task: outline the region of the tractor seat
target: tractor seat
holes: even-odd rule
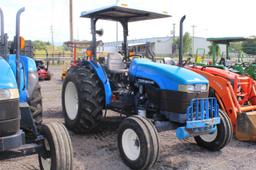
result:
[[[123,73],[128,72],[127,66],[126,65],[123,60],[123,56],[121,54],[117,53],[109,53],[108,55],[107,66],[109,71],[113,73]]]
[[[165,64],[172,65],[176,65],[175,61],[169,57],[165,57],[163,60],[164,65]]]

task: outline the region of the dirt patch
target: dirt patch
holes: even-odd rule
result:
[[[160,139],[160,158],[153,168],[154,170],[177,169],[237,169],[256,169],[256,165],[254,161],[256,158],[256,143],[248,142],[240,142],[234,139],[231,142],[231,143],[219,152],[210,152],[197,146],[193,140],[181,141],[176,138],[174,131],[169,131],[159,133]],[[119,156],[117,145],[117,128],[120,121],[118,114],[108,111],[108,115],[110,118],[102,122],[99,133],[87,135],[77,135],[72,132],[70,132],[74,149],[74,170],[101,170],[105,169],[114,170],[124,170],[128,169]],[[40,82],[42,88],[44,115],[44,122],[55,121],[63,122],[63,118],[61,104],[61,87],[62,83],[60,80],[61,70],[61,66],[53,66],[49,68],[54,75],[51,81]],[[39,169],[37,158],[37,155],[27,157],[2,161],[0,161],[0,170],[12,169],[13,170],[30,170]]]

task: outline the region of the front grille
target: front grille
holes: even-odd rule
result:
[[[187,109],[186,119],[187,121],[202,120],[214,118],[219,117],[219,106],[218,106],[216,98],[197,98],[191,100],[190,105]]]
[[[160,109],[163,112],[169,112],[173,113],[186,114],[186,113],[191,101],[196,98],[207,98],[208,96],[208,92],[191,93],[174,91],[166,90],[161,90]]]

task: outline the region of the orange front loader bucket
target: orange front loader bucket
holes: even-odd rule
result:
[[[234,87],[232,85],[230,81],[226,79],[221,76],[207,72],[204,68],[191,67],[187,67],[187,68],[196,72],[202,75],[208,79],[210,84],[210,88],[214,90],[214,94],[218,101],[221,109],[228,115],[231,121],[233,128],[234,135],[238,140],[243,141],[256,141],[256,87],[256,83],[247,78],[247,79],[243,77],[242,79],[235,78]],[[234,93],[238,91],[238,86],[245,89],[243,93]]]
[[[238,114],[237,120],[237,124],[235,137],[239,140],[244,141],[256,141],[256,111],[252,111],[254,112],[246,112],[239,115]]]

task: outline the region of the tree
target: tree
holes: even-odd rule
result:
[[[47,49],[45,48],[51,44],[49,42],[45,42],[38,40],[36,40],[32,42],[32,45],[35,50],[38,50]]]
[[[190,52],[192,41],[192,39],[189,33],[187,32],[186,32],[183,37],[183,54],[188,54]],[[179,47],[179,40],[180,42],[179,38],[175,38],[177,39],[174,39],[173,44],[177,47]]]
[[[208,46],[209,50],[208,54],[210,55],[208,56],[212,56],[213,54],[213,50],[214,46],[212,42],[210,46]],[[216,46],[216,56],[220,56],[221,54],[221,50],[219,45],[218,44],[214,45]]]
[[[65,44],[64,42],[62,46],[64,51],[70,51],[72,49]]]
[[[234,49],[238,52],[242,51],[242,43],[240,42],[234,42],[236,43],[231,43],[230,45],[231,49]]]
[[[184,54],[186,54],[190,52],[192,42],[192,38],[191,38],[189,33],[187,31],[184,36],[183,40],[184,46],[183,44],[184,48]]]
[[[255,55],[256,55],[256,38],[252,39],[251,39],[243,42],[242,45],[242,51],[248,54]]]

